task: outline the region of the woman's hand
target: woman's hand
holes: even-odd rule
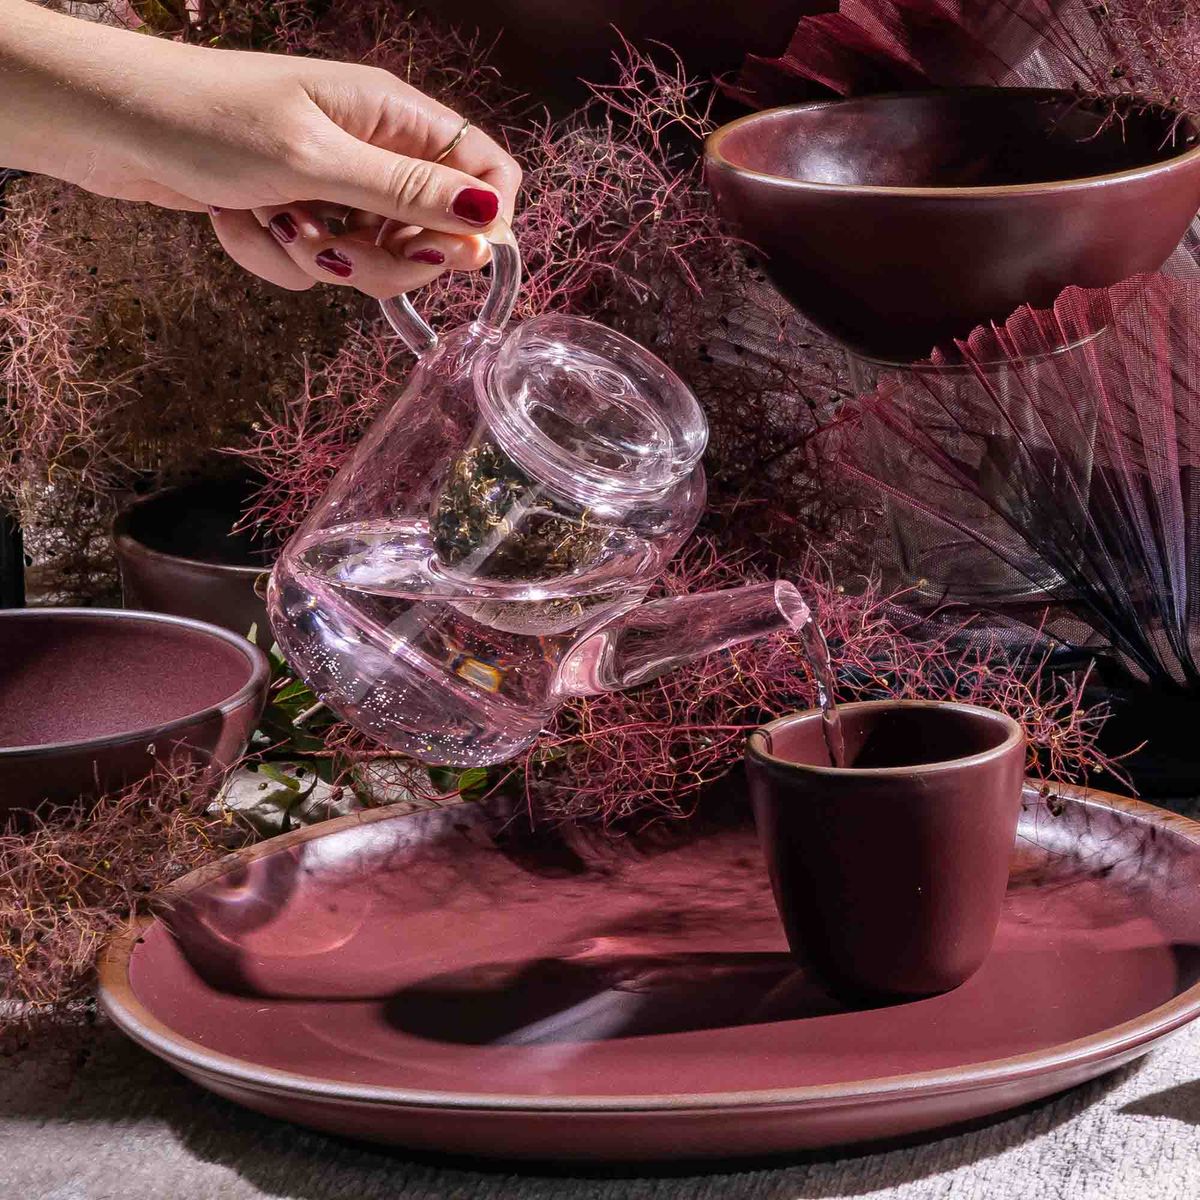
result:
[[[210,213],[221,244],[244,267],[281,286],[302,290],[318,280],[348,284],[379,298],[420,287],[448,268],[475,269],[488,260],[487,245],[479,235],[498,217],[511,218],[521,171],[509,155],[480,130],[470,127],[442,163],[433,162],[464,127],[460,116],[381,69],[345,63],[195,47],[74,20],[17,0],[0,0],[0,165],[53,175],[103,195]],[[384,219],[399,223],[379,237]]]

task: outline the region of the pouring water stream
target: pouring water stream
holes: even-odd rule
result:
[[[816,699],[822,715],[822,731],[832,767],[842,768],[846,766],[844,733],[834,694],[835,679],[828,645],[823,631],[812,614],[799,628],[793,627],[800,640],[803,655],[812,674],[816,689]]]

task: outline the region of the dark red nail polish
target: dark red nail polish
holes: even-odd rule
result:
[[[496,193],[480,188],[464,188],[454,198],[452,205],[452,213],[461,219],[475,225],[484,226],[489,225],[497,217],[499,209],[499,198]]]
[[[318,266],[336,276],[343,278],[349,277],[353,271],[353,266],[349,259],[337,250],[328,249],[322,251],[315,256],[315,261]]]
[[[433,248],[425,248],[414,252],[408,255],[409,260],[412,261],[430,265],[442,265],[445,261],[445,255],[441,252]]]
[[[298,235],[298,228],[291,215],[285,212],[277,214],[269,220],[268,227],[277,240],[284,244],[288,244],[294,241]]]

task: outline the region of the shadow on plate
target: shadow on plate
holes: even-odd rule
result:
[[[551,958],[516,964],[485,964],[425,980],[394,995],[385,1006],[386,1020],[402,1032],[436,1041],[473,1045],[540,1045],[689,1032],[823,1016],[852,1010],[806,979],[786,954],[746,952]]]

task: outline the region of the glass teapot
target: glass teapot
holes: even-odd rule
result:
[[[560,315],[544,315],[505,331],[520,280],[520,258],[511,231],[494,235],[491,288],[478,319],[439,339],[402,296],[381,304],[393,328],[419,358],[403,394],[376,422],[278,558],[268,593],[272,629],[284,654],[325,705],[369,735],[428,764],[462,767],[505,761],[528,746],[567,697],[630,687],[708,652],[809,620],[808,610],[792,585],[782,582],[642,603],[652,583],[692,531],[704,506],[703,454],[708,428],[696,398],[674,373],[635,342],[594,322]]]

